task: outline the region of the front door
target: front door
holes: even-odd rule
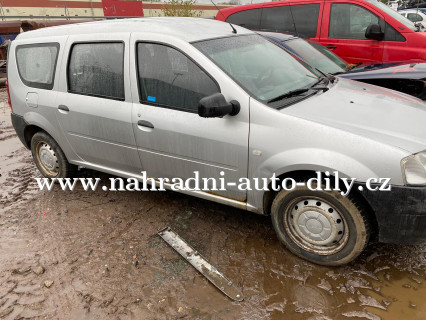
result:
[[[383,47],[383,42],[381,41],[367,39],[365,36],[366,29],[371,24],[380,24],[382,17],[359,4],[340,2],[332,2],[334,3],[326,2],[325,11],[324,9],[323,27],[321,31],[320,43],[345,60],[349,63],[365,63],[370,64],[377,63],[382,61]]]
[[[82,162],[102,167],[106,169],[119,170],[125,173],[135,174],[140,172],[140,161],[136,147],[131,118],[132,105],[128,79],[128,53],[129,35],[100,35],[95,42],[85,36],[69,36],[65,52],[69,52],[69,56],[64,58],[62,64],[61,86],[56,100],[57,116],[70,144]]]
[[[242,191],[237,188],[238,179],[247,177],[249,120],[248,99],[241,101],[241,110],[238,115],[219,118],[201,118],[197,113],[199,100],[204,97],[221,91],[218,83],[201,67],[179,49],[162,43],[141,41],[136,43],[136,53],[138,89],[139,102],[134,104],[133,115],[134,131],[143,169],[149,177],[170,179],[175,178],[187,179],[195,176],[194,172],[198,172],[200,178],[211,178],[206,185],[209,189],[213,187],[213,178],[216,182],[216,189],[208,192],[225,196],[240,201],[246,201],[246,191]],[[221,178],[226,182],[225,189],[221,190]],[[198,188],[204,189],[204,182]],[[191,188],[195,187],[195,183],[191,183]]]

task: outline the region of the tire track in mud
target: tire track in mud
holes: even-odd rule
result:
[[[10,123],[10,110],[5,108],[3,112],[0,111],[0,187],[0,213],[10,206],[15,206],[30,199],[38,190],[34,178],[40,176],[32,160],[30,151],[25,148],[17,137],[15,132]],[[1,99],[1,91],[0,96]]]
[[[53,316],[55,310],[49,307],[45,304],[46,298],[46,289],[43,284],[47,276],[43,268],[40,267],[40,256],[37,254],[24,254],[29,245],[38,248],[38,243],[33,243],[28,239],[24,241],[17,232],[16,228],[5,228],[1,230],[1,235],[0,239],[1,243],[0,250],[2,263],[0,269],[0,319],[28,319],[49,317]]]

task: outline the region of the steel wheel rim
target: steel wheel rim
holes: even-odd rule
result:
[[[346,221],[342,214],[336,208],[328,202],[316,197],[298,197],[290,202],[283,214],[284,214],[283,224],[286,232],[296,245],[309,252],[319,255],[329,255],[334,254],[342,250],[348,242],[349,236],[349,229]]]
[[[59,165],[57,157],[55,152],[49,144],[44,141],[37,142],[35,149],[35,155],[40,166],[42,170],[46,175],[54,177],[59,174]]]

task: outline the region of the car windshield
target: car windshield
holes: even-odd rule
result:
[[[392,9],[385,4],[379,1],[375,0],[365,0],[369,3],[375,6],[383,11],[407,27],[415,31],[418,29],[414,24],[414,23],[396,11]]]
[[[231,77],[251,95],[257,99],[263,101],[267,101],[294,90],[308,87],[319,81],[319,78],[311,72],[293,57],[283,49],[258,35],[245,35],[243,36],[229,37],[202,41],[193,43],[195,47],[208,57]]]
[[[298,56],[302,58],[306,62],[312,66],[326,73],[332,74],[345,72],[347,64],[344,61],[322,46],[318,44],[311,42],[306,41],[302,39],[292,39],[284,42],[285,46],[286,46]]]

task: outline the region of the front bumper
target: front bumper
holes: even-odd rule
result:
[[[362,194],[370,205],[375,213],[378,222],[379,242],[401,244],[418,244],[426,242],[426,187],[409,187],[392,185],[392,191],[369,191],[364,188]]]

